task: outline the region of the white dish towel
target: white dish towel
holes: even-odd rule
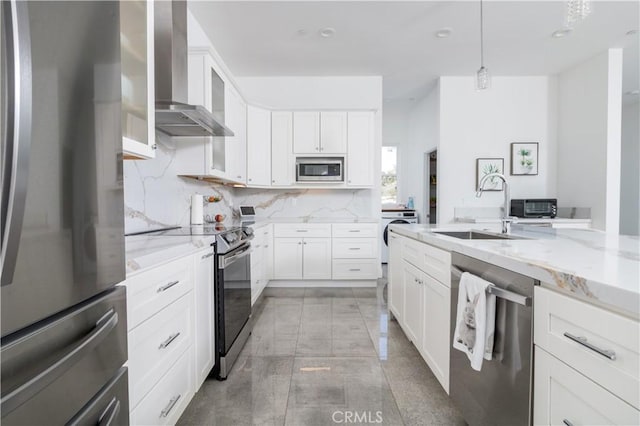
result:
[[[492,283],[465,271],[460,280],[453,347],[467,354],[472,368],[477,371],[481,370],[483,359],[491,360],[492,356],[495,328],[495,313],[496,301],[495,296],[485,292]]]

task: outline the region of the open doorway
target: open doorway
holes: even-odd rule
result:
[[[424,161],[425,167],[425,185],[424,210],[426,217],[425,223],[433,224],[437,223],[437,149],[429,152],[425,153]]]

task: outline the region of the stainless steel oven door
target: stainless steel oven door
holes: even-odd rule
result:
[[[242,329],[249,319],[251,314],[251,283],[250,262],[251,246],[247,244],[226,254],[218,256],[218,279],[217,283],[218,289],[218,324],[223,328],[219,330],[219,339],[218,344],[222,355],[227,354]]]

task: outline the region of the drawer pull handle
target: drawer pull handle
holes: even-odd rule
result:
[[[359,250],[362,248],[356,247],[354,248],[349,248],[349,250]]]
[[[614,351],[610,350],[606,350],[599,348],[592,344],[588,342],[586,337],[579,336],[575,336],[565,331],[564,336],[572,340],[581,345],[586,347],[591,350],[611,360],[616,360],[616,355]]]
[[[308,232],[308,230],[303,230],[300,229],[296,230],[296,232]]]
[[[169,402],[167,406],[161,411],[160,416],[161,418],[166,417],[167,417],[180,398],[182,394],[178,394],[178,395],[172,398]]]
[[[563,419],[563,424],[567,426],[573,426],[573,423],[566,419]]]
[[[207,254],[206,254],[201,257],[201,259],[204,259],[212,257],[215,254],[212,252]]]
[[[361,269],[359,268],[353,268],[349,269],[349,271],[358,272],[356,271],[361,271]]]
[[[157,289],[157,293],[159,293],[163,292],[176,285],[181,281],[177,280],[176,280],[160,287]]]
[[[362,231],[359,230],[349,230],[349,232],[358,233]]]
[[[163,349],[169,346],[180,334],[180,332],[178,332],[174,334],[169,336],[166,340],[159,345],[158,349]]]

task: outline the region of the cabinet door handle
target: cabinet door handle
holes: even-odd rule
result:
[[[356,247],[351,247],[353,248],[349,248],[349,250],[359,250],[362,248]]]
[[[573,426],[573,423],[566,419],[563,419],[563,424],[567,426]]]
[[[178,332],[171,335],[164,341],[159,345],[158,349],[165,349],[182,333]]]
[[[575,336],[565,331],[564,336],[577,343],[588,348],[589,349],[611,360],[616,360],[616,356],[615,351],[611,350],[607,350],[599,348],[592,344],[588,342],[586,337],[580,336]]]
[[[162,418],[167,417],[176,404],[180,398],[182,394],[178,394],[178,395],[172,398],[171,399],[165,408],[161,411],[160,416]]]
[[[361,269],[359,268],[352,268],[350,269],[348,270],[350,271],[354,271],[352,272],[361,271]]]
[[[303,240],[303,245],[306,245],[307,243],[308,242],[304,242]]]
[[[237,178],[240,179],[243,177],[239,175],[238,174]]]
[[[176,285],[181,281],[177,280],[176,280],[160,287],[157,289],[157,293],[159,293],[163,292]]]
[[[201,257],[201,259],[204,259],[212,257],[215,254],[212,252],[207,254],[206,254]]]
[[[298,245],[302,245],[302,242],[298,242]]]

